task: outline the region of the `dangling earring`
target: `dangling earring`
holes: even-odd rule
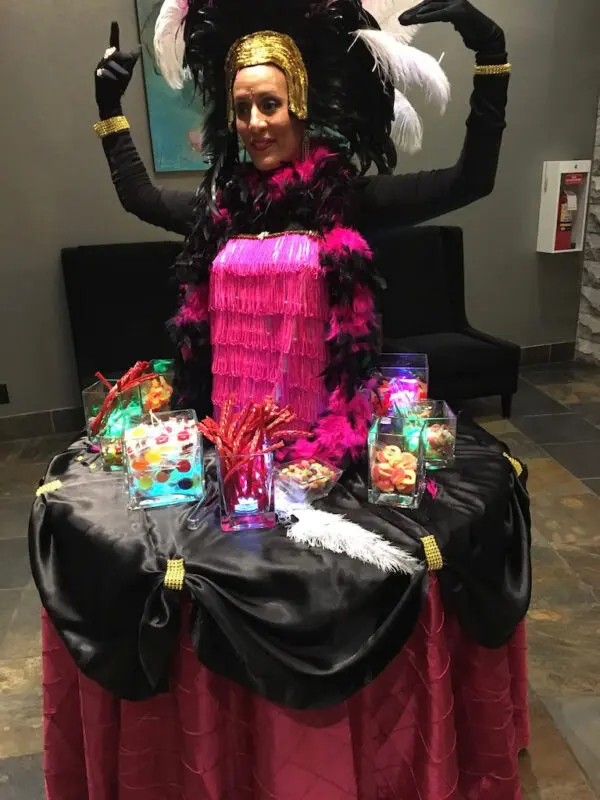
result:
[[[308,160],[310,153],[310,139],[307,131],[305,127],[303,134],[302,149],[302,161]]]

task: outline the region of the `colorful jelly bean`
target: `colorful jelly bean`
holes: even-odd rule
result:
[[[139,479],[138,484],[139,488],[143,491],[149,491],[152,487],[154,482],[152,476],[148,475],[144,475]]]
[[[184,459],[184,460],[179,461],[177,465],[177,470],[181,473],[186,473],[190,471],[192,467],[190,461]]]

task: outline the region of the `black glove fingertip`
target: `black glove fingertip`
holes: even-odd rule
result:
[[[113,60],[109,60],[106,65],[108,68],[118,75],[126,76],[129,74],[127,70],[119,64]]]

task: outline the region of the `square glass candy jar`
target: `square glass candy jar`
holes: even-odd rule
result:
[[[246,530],[274,528],[277,524],[275,504],[274,453],[263,453],[227,455],[217,454],[217,461],[221,508],[221,528],[226,533]]]
[[[149,363],[148,373],[156,375],[152,380],[144,382],[140,386],[141,400],[144,413],[154,412],[155,413],[165,411],[171,409],[171,400],[173,392],[174,370],[174,361],[165,359],[156,359]]]
[[[386,380],[389,386],[389,400],[392,407],[412,402],[416,402],[426,399],[428,395],[429,371],[427,354],[388,353],[380,355],[379,372]]]
[[[405,420],[405,430],[409,438],[409,447],[419,448],[422,436],[426,467],[437,468],[449,466],[454,462],[457,430],[457,418],[445,401],[428,400],[410,405],[400,409],[401,413]]]
[[[315,459],[300,459],[279,466],[277,473],[277,485],[295,501],[309,503],[321,499],[329,494],[341,477],[342,471],[324,461]]]
[[[422,436],[417,438],[419,443],[415,448],[415,442],[410,442],[404,431],[404,420],[400,418],[381,417],[376,420],[369,433],[369,502],[380,505],[413,509],[418,508],[425,489],[425,466]]]
[[[132,426],[126,430],[123,439],[123,447],[127,472],[127,483],[131,509],[163,506],[196,501],[204,497],[203,451],[202,437],[197,428],[196,414],[192,409],[174,412],[164,412],[141,417],[132,421]]]
[[[91,425],[102,407],[109,392],[109,387],[116,385],[116,380],[107,381],[108,385],[101,381],[96,382],[82,392],[82,398],[86,423],[87,434],[91,442],[99,445],[104,468],[110,471],[123,469],[124,463],[122,453],[122,439],[124,432],[132,417],[138,417],[141,413],[141,396],[139,386],[119,394],[115,403],[104,419],[97,435],[92,432]]]

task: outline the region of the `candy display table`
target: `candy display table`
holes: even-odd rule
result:
[[[528,740],[523,620],[530,593],[529,524],[527,495],[503,446],[476,426],[460,423],[455,467],[438,473],[418,512],[368,506],[363,474],[346,475],[322,507],[339,512],[424,559],[424,548],[435,542],[444,559],[444,568],[433,575],[424,563],[414,576],[390,575],[341,555],[307,550],[286,539],[284,530],[223,535],[215,519],[214,466],[208,458],[206,512],[195,531],[187,526],[188,506],[128,513],[124,485],[118,475],[93,472],[80,460],[85,444],[79,441],[52,462],[46,480],[53,488],[35,501],[30,532],[32,567],[44,606],[45,768],[49,800],[367,800],[390,800],[402,797],[437,800],[515,800],[520,797],[516,755]]]

